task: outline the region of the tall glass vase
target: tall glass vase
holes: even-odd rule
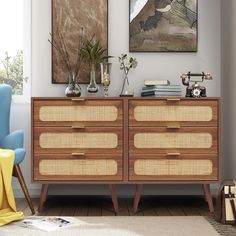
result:
[[[94,63],[91,64],[90,79],[90,83],[87,88],[87,91],[90,93],[97,93],[99,89],[99,88],[96,82],[96,64]]]
[[[120,94],[120,97],[132,97],[134,96],[134,92],[132,88],[130,86],[128,75],[129,74],[124,73],[124,77],[122,86]]]
[[[81,88],[78,83],[76,77],[75,73],[73,72],[69,72],[69,76],[68,74],[69,79],[69,83],[65,91],[65,95],[68,97],[80,97],[81,95]]]

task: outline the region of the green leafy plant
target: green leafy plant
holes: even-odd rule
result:
[[[121,54],[121,56],[119,58],[120,65],[120,69],[124,71],[125,75],[129,75],[128,74],[131,68],[133,68],[133,69],[137,67],[138,63],[136,58],[130,57],[129,58],[127,54]]]
[[[28,81],[28,78],[24,78],[23,73],[23,52],[22,50],[18,50],[16,55],[12,57],[10,56],[9,56],[8,52],[5,52],[5,58],[2,60],[0,60],[0,83],[8,84],[12,87],[14,96],[15,95],[22,95],[23,93],[23,83]]]
[[[94,41],[93,39],[91,40],[87,40],[85,44],[81,49],[81,52],[84,58],[86,58],[90,63],[91,64],[98,64],[109,58],[110,58],[110,56],[106,56],[107,49],[105,49],[100,45],[100,41]]]

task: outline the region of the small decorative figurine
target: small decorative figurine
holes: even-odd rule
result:
[[[211,80],[213,79],[211,75],[209,73],[205,73],[203,72],[199,74],[195,73],[188,72],[187,74],[182,74],[181,77],[183,85],[187,86],[186,91],[186,97],[200,98],[201,97],[207,97],[206,93],[206,89],[204,86],[200,86],[199,82],[200,83],[203,82],[205,80]],[[198,80],[191,79],[191,77],[202,77],[200,81]],[[194,84],[190,85],[191,81]]]

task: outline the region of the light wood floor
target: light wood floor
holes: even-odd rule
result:
[[[37,215],[50,216],[116,216],[114,215],[123,216],[133,216],[134,214],[132,208],[133,199],[119,199],[119,206],[120,210],[118,214],[114,214],[111,199],[107,197],[80,197],[82,196],[76,197],[75,196],[71,197],[66,196],[64,197],[49,197],[45,205],[44,211]],[[204,198],[200,197],[143,197],[140,203],[140,211],[135,215],[140,216],[206,216],[210,215]],[[25,216],[27,216],[31,214],[30,210],[25,199],[16,199],[17,209],[24,212]],[[38,203],[39,199],[32,199],[36,210]]]

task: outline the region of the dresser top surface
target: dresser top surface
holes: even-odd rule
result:
[[[212,97],[196,98],[178,97],[33,97],[30,99],[35,100],[39,99],[42,100],[71,100],[75,99],[88,100],[162,100],[171,99],[190,100],[195,100],[193,101],[200,100],[219,100],[222,98],[218,97]]]

